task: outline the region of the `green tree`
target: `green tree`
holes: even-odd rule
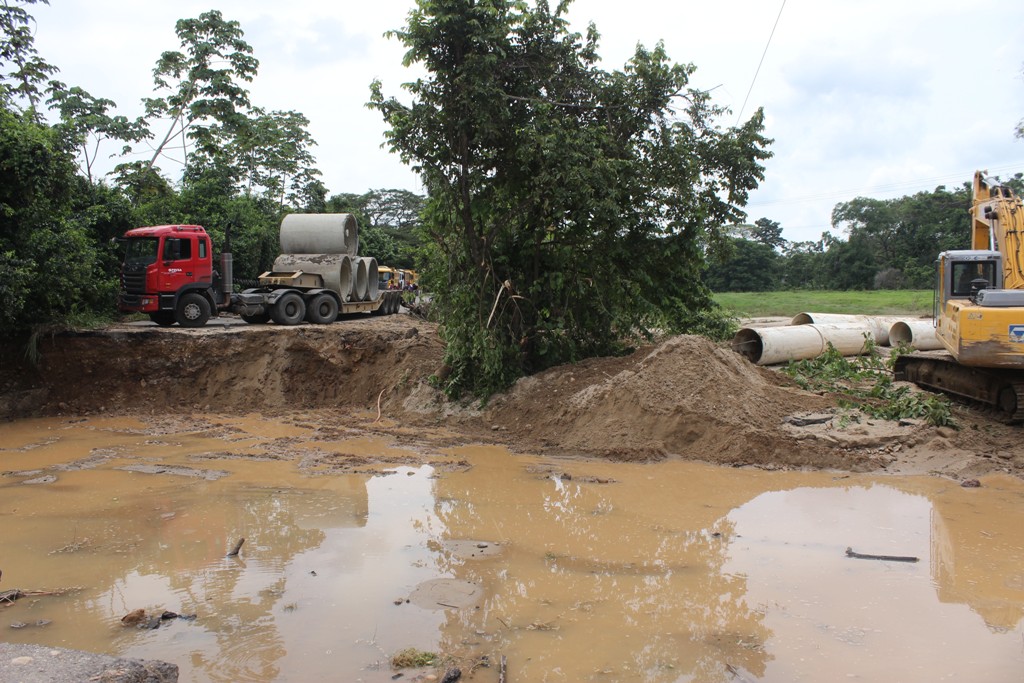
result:
[[[773,249],[780,249],[784,248],[787,242],[782,236],[782,227],[778,222],[765,218],[759,218],[754,224],[751,230],[751,237],[756,241]]]
[[[261,190],[267,197],[275,200],[281,209],[289,202],[292,206],[301,206],[309,203],[303,194],[309,184],[321,175],[310,148],[316,144],[307,130],[310,121],[299,112],[291,111],[286,112],[274,111],[268,113],[257,107],[248,119],[238,129],[228,149],[240,169],[244,190],[248,195]]]
[[[748,193],[763,176],[760,161],[768,157],[760,110],[741,127],[723,130],[716,123],[723,110],[711,103],[708,93],[687,87],[695,66],[671,64],[661,43],[651,51],[640,47],[621,72],[600,70],[597,31],[592,25],[584,37],[569,31],[564,17],[569,2],[561,2],[553,13],[543,0],[533,6],[509,0],[418,0],[404,29],[391,33],[407,47],[405,62],[420,64],[430,75],[405,86],[413,97],[410,105],[383,96],[381,83],[373,84],[371,104],[389,123],[388,141],[420,174],[430,194],[424,217],[432,256],[427,271],[447,344],[448,388],[485,394],[508,385],[519,375],[580,358],[621,351],[624,338],[658,327],[671,331],[694,330],[707,321],[711,295],[698,279],[707,245],[723,240],[721,226],[741,222]]]
[[[163,119],[167,121],[166,134],[156,145],[147,167],[153,168],[159,158],[174,144],[181,154],[180,162],[186,166],[188,149],[191,144],[208,157],[214,157],[248,120],[247,116],[250,106],[249,93],[242,83],[253,81],[259,64],[238,22],[225,20],[219,11],[211,10],[194,19],[181,19],[176,24],[176,31],[182,50],[162,53],[153,71],[156,90],[167,93],[160,97],[144,99],[147,119]]]
[[[69,88],[62,83],[54,81],[51,85],[51,95],[49,103],[57,109],[61,120],[58,130],[67,137],[69,146],[78,150],[79,167],[90,183],[94,181],[92,169],[98,157],[101,144],[106,140],[115,140],[127,143],[138,142],[149,137],[151,133],[141,117],[132,122],[123,116],[111,115],[108,111],[117,105],[109,99],[95,97],[78,86]],[[128,151],[126,146],[122,151]]]
[[[835,206],[832,217],[833,226],[849,234],[849,242],[863,242],[857,253],[870,252],[876,273],[888,272],[888,282],[901,282],[908,287],[930,287],[933,277],[933,263],[938,253],[950,249],[969,247],[969,224],[967,210],[970,204],[970,187],[966,184],[952,192],[941,186],[930,192],[921,192],[914,195],[885,200],[860,197]],[[836,247],[849,253],[849,248],[840,245]]]
[[[87,309],[106,292],[111,278],[100,273],[96,241],[84,220],[73,220],[72,207],[83,181],[77,177],[73,160],[63,147],[60,137],[53,129],[35,122],[30,113],[20,115],[0,107],[0,328],[5,336],[15,336],[51,324],[58,324]]]
[[[782,273],[780,286],[787,289],[822,289],[828,286],[825,274],[824,261],[825,253],[824,240],[814,241],[788,242],[783,253]]]
[[[21,100],[27,101],[30,110],[37,121],[41,120],[41,112],[37,111],[46,84],[50,76],[59,70],[39,56],[34,43],[33,19],[24,7],[38,3],[49,4],[47,0],[2,0],[0,7],[0,66],[3,70],[0,74],[0,105],[11,107]]]
[[[723,261],[710,265],[704,281],[714,292],[749,292],[772,291],[778,288],[781,282],[782,262],[780,255],[770,246],[761,242],[739,238],[729,238],[731,245],[728,257]]]

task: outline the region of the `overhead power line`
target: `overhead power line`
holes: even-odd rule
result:
[[[779,22],[783,10],[785,6],[786,0],[783,0],[778,14],[756,70],[747,94],[741,107],[737,119],[736,126],[739,126],[744,111],[764,60]]]

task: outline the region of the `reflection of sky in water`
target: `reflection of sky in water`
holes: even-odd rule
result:
[[[940,603],[933,578],[932,505],[928,498],[878,486],[825,489],[802,488],[762,494],[728,514],[736,530],[723,571],[746,576],[746,601],[765,614],[765,624],[773,634],[766,645],[774,656],[763,679],[777,681],[861,680],[878,681],[895,680],[1022,681],[1022,658],[1008,659],[1006,655],[1022,642],[1021,632],[994,633],[967,605]],[[887,562],[846,558],[844,552],[848,545],[859,553],[920,557],[919,563]]]
[[[182,665],[182,680],[288,680],[286,672],[301,672],[302,680],[355,680],[355,676],[382,675],[388,671],[387,660],[391,653],[409,647],[436,649],[437,628],[444,615],[394,602],[408,595],[417,583],[437,576],[427,546],[429,534],[437,532],[430,489],[430,466],[367,479],[363,496],[368,498],[368,507],[357,501],[339,501],[338,492],[285,492],[283,497],[265,497],[247,501],[249,536],[239,559],[223,558],[191,570],[176,590],[163,575],[132,572],[119,580],[101,600],[110,604],[111,614],[120,615],[137,605],[182,604],[182,611],[198,611],[201,617],[191,624],[177,623],[170,643],[162,630],[141,633],[131,629],[121,634],[126,656],[167,658]],[[307,535],[306,542],[296,546],[259,542],[264,523],[291,537]]]

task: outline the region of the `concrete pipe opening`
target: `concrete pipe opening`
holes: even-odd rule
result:
[[[367,264],[364,259],[358,258],[353,260],[354,270],[354,285],[352,289],[352,301],[366,301],[369,289]]]
[[[338,292],[343,302],[348,302],[352,300],[352,292],[354,280],[352,261],[350,257],[346,255],[341,260],[339,267],[339,287]]]
[[[358,230],[355,218],[352,214],[337,213],[335,214],[289,214],[283,218],[280,230],[280,245],[282,253],[305,254],[347,254],[354,257],[358,251]]]
[[[890,344],[894,346],[901,344],[907,345],[919,351],[936,350],[944,348],[936,335],[934,324],[931,320],[914,320],[912,321],[898,321],[891,326],[889,333]]]
[[[734,337],[731,348],[757,365],[772,365],[790,361],[814,358],[825,352],[828,344],[832,344],[838,352],[845,356],[863,354],[866,347],[866,338],[871,336],[870,330],[859,324],[822,324],[756,328],[742,328]]]
[[[367,278],[368,290],[366,300],[373,301],[377,299],[379,292],[379,278],[378,265],[376,259],[372,257],[367,257],[363,259],[367,262]]]

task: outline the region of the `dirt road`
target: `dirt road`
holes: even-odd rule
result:
[[[160,328],[146,324],[119,325],[99,332],[60,335],[40,341],[38,365],[31,366],[12,348],[3,352],[0,386],[1,416],[221,412],[274,414],[315,410],[314,419],[355,421],[368,430],[394,430],[398,424],[405,435],[421,430],[453,440],[504,443],[519,451],[638,461],[677,458],[768,469],[808,468],[912,474],[931,473],[962,480],[996,471],[1024,476],[1024,454],[1018,447],[1022,428],[1008,426],[978,410],[958,405],[953,409],[958,429],[890,423],[839,410],[837,397],[817,395],[796,388],[778,373],[753,365],[727,349],[700,337],[676,336],[621,358],[593,359],[524,378],[508,392],[487,402],[449,403],[429,380],[441,369],[443,347],[434,325],[407,315],[382,317],[357,317],[327,326],[282,327],[213,324],[200,330]]]

